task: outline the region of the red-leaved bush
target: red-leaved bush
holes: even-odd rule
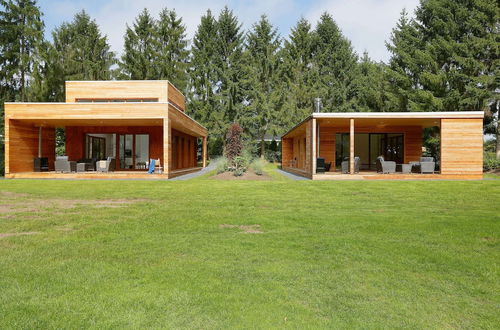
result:
[[[241,135],[243,130],[239,124],[233,122],[229,128],[228,133],[227,131],[226,138],[225,155],[231,163],[235,159],[233,158],[240,156],[242,152],[243,148],[242,139]]]

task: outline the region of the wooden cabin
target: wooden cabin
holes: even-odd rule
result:
[[[64,103],[5,103],[5,168],[6,178],[46,178],[55,177],[70,178],[168,178],[199,170],[206,165],[206,155],[207,129],[185,114],[185,99],[182,93],[166,80],[156,81],[67,81],[65,85],[66,99]],[[65,154],[69,161],[79,162],[85,159],[101,160],[111,158],[115,160],[115,170],[102,174],[91,170],[67,173],[55,173],[56,144],[56,128],[64,128],[65,136]],[[147,174],[151,159],[156,160],[157,169],[154,174]],[[35,163],[44,158],[48,168],[41,172]]]
[[[358,179],[482,179],[483,163],[483,112],[398,112],[364,113],[314,113],[282,136],[282,168],[286,171],[316,180]],[[414,170],[423,156],[428,156],[429,151],[423,145],[423,133],[425,128],[432,128],[433,132],[437,132],[440,142],[438,153],[432,158],[435,163],[434,171],[423,173]],[[382,174],[377,167],[377,160],[381,155],[385,161],[396,163],[396,172]],[[347,165],[348,170],[343,170],[342,164]],[[322,165],[318,169],[318,160]],[[356,158],[359,164],[355,164]]]

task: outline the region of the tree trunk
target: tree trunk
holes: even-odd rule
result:
[[[496,159],[499,160],[500,160],[500,110],[499,110],[497,122],[496,139]]]
[[[265,144],[264,135],[261,139],[260,154],[261,158],[264,159],[265,157]]]

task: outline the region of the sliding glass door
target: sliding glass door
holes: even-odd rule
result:
[[[120,170],[146,170],[149,163],[149,134],[120,134],[118,137],[118,150],[119,160],[118,165]]]
[[[355,156],[360,157],[361,163],[360,168],[363,170],[373,170],[376,168],[375,164],[377,156],[383,156],[385,160],[394,161],[399,164],[404,163],[404,134],[398,133],[359,133],[355,135]],[[349,158],[349,143],[350,137],[349,133],[340,133],[336,135],[336,166],[338,169],[341,165],[341,162]]]

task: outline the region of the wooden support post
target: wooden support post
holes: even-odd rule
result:
[[[207,138],[205,135],[202,139],[202,166],[205,167],[206,167],[207,159]]]
[[[4,173],[6,174],[10,174],[10,126],[9,128],[10,123],[9,119],[5,117],[4,136],[4,167]]]
[[[350,121],[350,140],[349,138],[350,146],[350,153],[349,162],[350,174],[354,174],[355,169],[354,164],[355,166],[354,155],[354,119],[351,118]]]
[[[312,163],[312,175],[316,174],[317,153],[317,136],[316,131],[317,127],[316,126],[317,122],[315,118],[313,118],[312,121],[312,135],[311,133],[312,141],[312,147],[311,151],[312,159],[311,165]]]
[[[163,121],[163,165],[162,163],[164,173],[168,176],[170,172],[171,152],[171,134],[170,119],[168,118],[164,118]]]
[[[41,158],[42,156],[42,126],[39,127],[38,138],[38,158]]]

